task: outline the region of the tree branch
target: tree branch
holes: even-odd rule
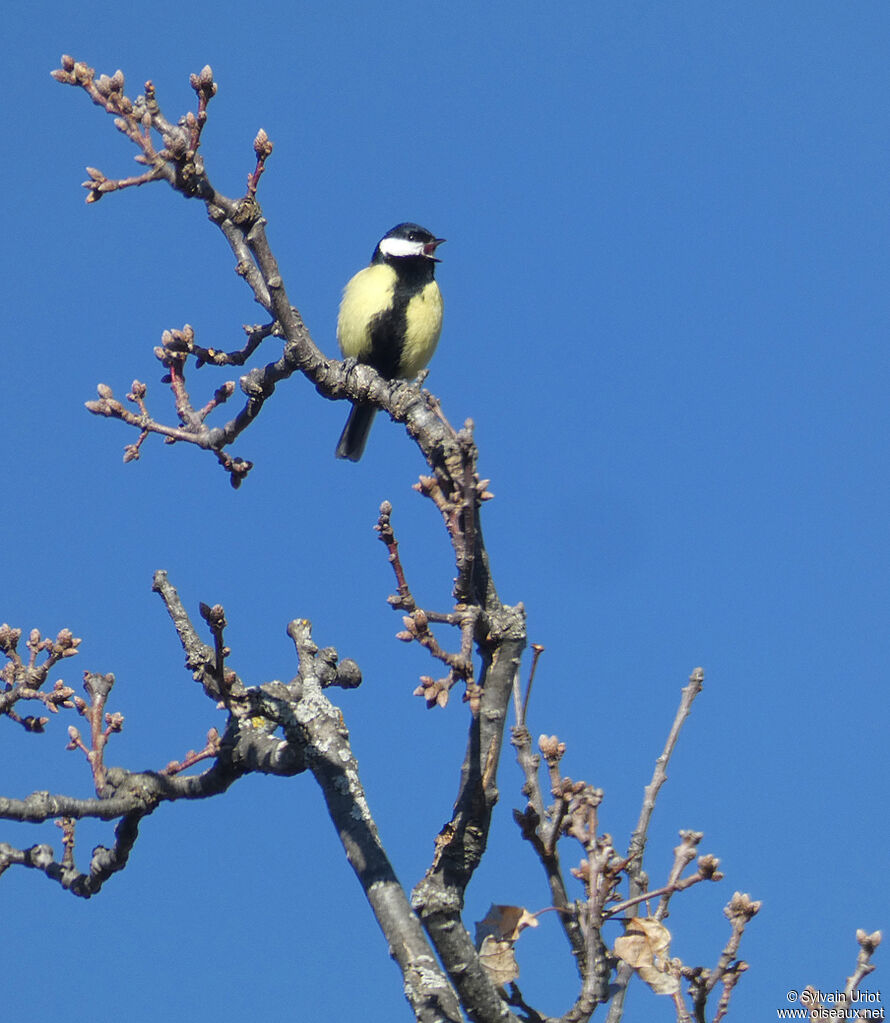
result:
[[[186,665],[207,696],[229,714],[223,737],[210,728],[204,748],[155,772],[132,773],[105,765],[105,742],[124,720],[103,710],[114,676],[87,675],[89,704],[59,683],[51,693],[40,690],[51,661],[76,652],[76,640],[61,633],[54,644],[32,632],[28,664],[17,654],[15,630],[0,627],[0,648],[6,655],[0,711],[36,731],[49,719],[19,718],[12,706],[21,699],[39,700],[52,713],[74,706],[91,722],[89,748],[73,728],[68,746],[88,755],[99,799],[80,800],[38,792],[21,801],[0,799],[0,817],[25,821],[61,815],[64,853],[57,861],[49,845],[23,850],[0,844],[0,873],[13,863],[39,869],[71,891],[87,898],[126,863],[141,821],[163,801],[214,796],[250,770],[288,776],[310,770],[320,787],[344,850],[401,970],[409,1003],[422,1023],[458,1023],[462,1006],[475,1023],[518,1023],[509,1006],[525,1011],[529,1020],[550,1020],[526,1004],[515,986],[509,995],[490,977],[461,919],[466,889],[485,852],[497,791],[497,770],[511,694],[518,716],[512,737],[525,778],[528,806],[516,818],[545,868],[550,890],[581,975],[581,990],[562,1023],[584,1023],[607,996],[612,963],[600,933],[604,920],[661,894],[654,922],[667,915],[669,897],[703,879],[717,879],[717,860],[701,856],[696,876],[682,877],[702,835],[684,831],[666,886],[650,891],[642,863],[651,815],[680,731],[704,679],[700,668],[693,672],[649,786],[626,859],[619,859],[597,819],[602,790],[560,776],[559,761],[565,748],[554,736],[538,740],[549,771],[553,804],[545,799],[526,721],[531,680],[521,701],[517,673],[526,641],[525,608],[500,604],[482,536],[481,505],[492,496],[480,475],[471,419],[456,431],[437,402],[417,381],[386,380],[368,366],[328,359],[318,348],[289,297],[268,239],[256,192],[274,146],[261,129],[253,141],[255,161],[241,199],[222,196],[209,180],[199,148],[216,84],[209,66],[190,78],[198,106],[175,123],[163,116],[151,81],[134,101],[125,96],[123,74],[97,77],[90,67],[65,56],[55,79],[78,87],[115,118],[115,126],[135,144],[144,173],[116,180],[88,167],[88,203],[109,193],[161,180],[189,199],[200,199],[237,259],[236,269],[271,322],[247,328],[247,343],[234,353],[196,343],[194,329],[165,330],[155,354],[165,368],[176,422],[166,423],[149,413],[146,385],[135,380],[124,405],[104,383],[87,409],[138,430],[138,439],[125,448],[125,461],[139,459],[144,441],[153,433],[212,452],[237,487],[253,466],[225,450],[254,422],[279,384],[299,372],[325,399],[367,403],[386,410],[414,438],[430,469],[416,485],[441,514],[455,557],[454,610],[442,614],[419,607],[406,578],[386,501],[377,526],[396,576],[397,591],[389,603],[405,614],[401,640],[419,643],[449,671],[445,679],[422,678],[418,691],[430,705],[444,706],[453,685],[463,680],[471,721],[453,811],[437,837],[435,857],[409,903],[384,850],[366,798],[342,715],[323,692],[328,686],[354,687],[362,680],[358,665],[314,644],[308,620],[294,620],[288,628],[300,662],[294,680],[247,687],[229,666],[225,610],[219,605],[200,605],[213,645],[204,642],[164,572],[155,573],[153,589],[161,596],[185,652]],[[717,1020],[725,1013],[732,988],[746,965],[735,958],[742,929],[760,905],[737,893],[727,908],[733,932],[714,971],[687,970],[698,1016],[717,982],[723,985]],[[190,358],[196,367],[246,365],[270,336],[284,339],[281,356],[215,388],[203,402],[192,402],[187,384]],[[113,849],[97,849],[86,874],[75,867],[75,820],[87,816],[120,819]],[[581,843],[585,856],[571,873],[584,884],[585,901],[570,902],[556,845],[566,834]],[[608,1022],[620,1020],[630,966],[621,965]],[[221,427],[207,420],[240,389],[244,402]],[[447,650],[430,627],[445,624],[460,628],[460,649]],[[629,877],[629,894],[616,906],[618,882]],[[189,776],[182,773],[208,759],[207,771]],[[677,994],[677,1018],[690,1018]],[[482,663],[474,675],[473,645]]]
[[[636,897],[648,889],[648,879],[643,868],[643,857],[648,837],[648,830],[658,793],[667,778],[666,769],[679,737],[680,730],[691,712],[692,704],[703,686],[704,672],[702,668],[696,668],[690,676],[687,686],[683,688],[680,703],[662,753],[657,759],[651,781],[644,790],[644,797],[637,825],[631,837],[628,850],[630,897]],[[605,1023],[620,1023],[627,987],[633,972],[628,964],[620,963],[613,985],[614,994]]]
[[[419,1021],[458,1023],[462,1015],[454,992],[440,968],[380,841],[376,824],[371,814],[340,710],[331,704],[322,691],[332,666],[312,641],[310,623],[304,619],[292,621],[287,629],[298,651],[302,695],[297,705],[279,720],[287,736],[301,735],[308,766],[321,787],[330,815],[350,863],[403,974],[406,996]]]

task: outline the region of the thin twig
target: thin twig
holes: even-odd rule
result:
[[[662,753],[656,760],[655,769],[651,780],[644,790],[644,798],[638,823],[631,838],[628,853],[628,859],[636,864],[638,870],[642,870],[642,860],[647,838],[649,825],[659,790],[667,779],[666,769],[677,743],[681,729],[691,711],[693,702],[703,687],[704,671],[697,667],[690,676],[688,684],[682,690],[681,700]]]

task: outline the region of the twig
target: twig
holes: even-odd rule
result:
[[[692,981],[690,988],[696,1019],[704,1019],[706,1000],[716,985],[722,982],[723,990],[713,1023],[718,1023],[727,1012],[731,993],[741,973],[747,970],[747,964],[736,959],[741,938],[747,924],[759,911],[762,903],[751,899],[748,895],[736,892],[724,910],[724,915],[730,920],[731,934],[714,970],[698,969],[684,969],[682,974]]]
[[[108,697],[115,682],[115,677],[112,673],[105,674],[84,672],[84,687],[89,697],[88,703],[77,696],[73,698],[74,705],[80,714],[86,718],[90,726],[90,747],[86,747],[82,740],[78,729],[72,725],[68,727],[69,741],[66,748],[70,750],[79,749],[86,755],[92,771],[96,791],[99,796],[104,795],[106,780],[106,769],[104,763],[104,752],[107,741],[111,734],[122,730],[124,721],[123,714],[105,714],[104,710]]]
[[[211,728],[207,734],[207,742],[203,749],[199,751],[189,750],[185,757],[182,761],[170,761],[160,773],[172,776],[192,767],[197,763],[205,759],[218,757],[220,750],[220,736],[216,728]]]
[[[254,140],[254,148],[257,158],[256,166],[253,172],[248,175],[247,186],[247,194],[251,199],[255,197],[259,180],[265,169],[265,162],[272,153],[274,145],[269,139],[265,131],[260,129]]]
[[[883,939],[881,931],[867,932],[863,929],[857,929],[856,936],[860,948],[857,958],[856,968],[851,976],[847,978],[845,986],[845,995],[848,1002],[852,1002],[854,993],[859,987],[863,979],[877,968],[871,961],[871,958]]]
[[[517,713],[517,725],[521,727],[525,726],[532,687],[538,663],[540,656],[545,650],[544,646],[535,643],[530,645],[533,652],[529,678],[521,708]]]
[[[0,652],[7,658],[7,662],[0,671],[0,686],[4,687],[0,694],[0,716],[5,714],[31,732],[43,732],[49,718],[22,717],[11,708],[20,700],[33,700],[41,702],[52,714],[57,714],[60,706],[73,706],[69,702],[74,693],[73,689],[58,680],[50,692],[44,692],[41,687],[46,683],[49,673],[61,660],[76,655],[81,641],[67,629],[62,629],[54,639],[44,638],[38,629],[32,629],[26,642],[28,660],[24,661],[18,649],[23,630],[4,624],[0,625]]]
[[[674,875],[675,871],[671,870],[671,876],[667,883],[662,887],[644,892],[610,907],[604,913],[605,918],[614,918],[619,916],[631,907],[658,897],[666,897],[687,889],[700,882],[707,880],[716,882],[722,880],[724,876],[717,868],[719,862],[713,856],[702,856],[699,861],[697,872],[684,879]],[[664,914],[655,913],[653,919],[663,919]],[[684,864],[689,862],[684,855],[683,860]]]
[[[703,833],[685,829],[680,831],[681,843],[674,848],[674,862],[669,874],[665,892],[661,893],[661,899],[654,915],[655,919],[662,920],[668,915],[669,902],[675,886],[679,883],[682,874],[688,864],[695,858],[697,849],[703,837]]]
[[[244,688],[234,672],[226,674],[223,664],[227,651],[222,642],[222,630],[225,625],[225,611],[218,605],[211,609],[203,603],[202,609],[207,609],[207,618],[214,618],[210,628],[214,631],[215,649],[210,648],[197,633],[175,589],[168,580],[166,572],[155,572],[151,589],[161,596],[185,652],[185,663],[197,682],[201,682],[207,695],[213,700],[227,700],[232,693],[240,694]]]
[[[384,501],[380,507],[380,512],[375,529],[382,543],[386,546],[389,553],[388,559],[393,568],[398,592],[388,598],[388,602],[396,609],[403,610],[409,614],[413,613],[417,606],[406,579],[399,553],[399,545],[393,529],[391,519],[393,508],[389,501]]]
[[[656,761],[652,779],[644,790],[644,797],[637,825],[631,837],[627,856],[630,866],[628,873],[630,898],[636,897],[646,891],[648,884],[643,865],[643,856],[647,840],[648,830],[658,793],[667,778],[666,768],[677,742],[681,728],[689,714],[695,698],[701,690],[704,679],[703,669],[697,667],[690,676],[687,686],[683,688],[680,702],[663,751]],[[627,963],[620,963],[613,982],[614,993],[605,1023],[621,1023],[626,992],[633,970]]]
[[[649,825],[659,790],[667,779],[666,769],[679,737],[683,725],[691,712],[692,704],[702,688],[704,679],[704,670],[697,667],[690,676],[688,684],[683,688],[680,703],[663,751],[657,759],[652,779],[644,791],[644,798],[637,826],[631,838],[628,853],[628,859],[635,864],[638,872],[642,871],[643,852],[646,844]]]
[[[876,969],[871,959],[882,940],[882,931],[869,933],[862,929],[857,929],[856,937],[859,948],[855,970],[846,980],[843,995],[829,1008],[833,1018],[843,1019],[858,1017],[853,1009],[855,993],[864,978]],[[811,1020],[828,1018],[817,989],[808,985],[801,993],[800,1001],[809,1011]]]
[[[408,612],[403,618],[404,628],[396,637],[403,642],[417,642],[450,670],[445,678],[435,679],[429,676],[422,676],[414,694],[424,697],[428,708],[447,705],[450,689],[461,680],[467,685],[466,695],[474,714],[478,711],[480,689],[474,684],[472,652],[480,611],[475,606],[458,605],[453,613],[428,612],[418,606],[407,580],[399,552],[399,546],[392,524],[392,504],[386,500],[381,505],[375,530],[388,551],[388,559],[393,568],[398,592],[388,597],[388,603],[395,609]],[[431,623],[458,626],[461,630],[461,648],[457,654],[444,650],[429,627]]]

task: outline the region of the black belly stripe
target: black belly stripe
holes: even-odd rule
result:
[[[387,261],[396,273],[391,307],[374,317],[370,324],[371,352],[368,358],[363,360],[374,367],[383,377],[393,379],[401,376],[400,367],[407,323],[407,309],[411,299],[420,293],[434,278],[435,263],[428,258],[418,257]]]
[[[370,328],[371,340],[371,351],[366,361],[383,376],[389,379],[398,377],[403,345],[403,341],[407,323],[407,309],[408,299],[401,300],[396,294],[393,306],[372,319]]]

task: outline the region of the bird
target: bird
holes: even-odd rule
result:
[[[340,306],[337,327],[338,345],[343,356],[371,366],[387,379],[411,379],[427,366],[435,351],[441,332],[443,313],[442,295],[435,279],[436,250],[445,240],[414,223],[404,222],[395,226],[382,237],[375,248],[369,265],[354,275],[345,286]],[[357,462],[362,456],[377,409],[374,405],[354,402],[336,449],[336,457]]]

